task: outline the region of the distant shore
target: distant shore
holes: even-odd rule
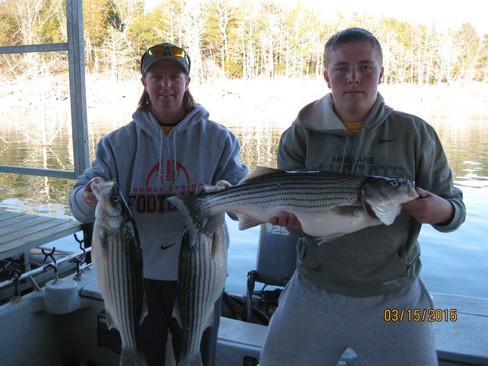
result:
[[[289,124],[303,106],[319,98],[329,91],[323,80],[278,79],[274,80],[256,79],[258,80],[216,80],[203,83],[192,82],[190,89],[197,102],[202,104],[210,111],[212,119],[225,123],[260,123],[271,121],[281,124]],[[396,109],[423,116],[429,116],[435,114],[456,114],[468,112],[472,115],[480,114],[484,115],[488,114],[488,85],[479,83],[428,86],[406,85],[380,85],[379,91],[385,99],[386,103]],[[69,108],[69,84],[67,78],[58,78],[54,78],[4,82],[0,87],[0,104],[2,108],[50,107]],[[86,97],[88,109],[102,110],[120,113],[122,111],[130,115],[135,109],[143,89],[140,80],[118,81],[106,79],[86,77]]]

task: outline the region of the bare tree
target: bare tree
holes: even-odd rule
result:
[[[238,27],[238,31],[240,43],[240,50],[242,66],[242,79],[251,79],[257,77],[256,68],[255,41],[258,17],[258,15],[254,6],[249,0],[244,0],[240,5],[241,13]]]
[[[39,30],[40,29],[41,19],[40,13],[45,5],[45,0],[20,0],[13,2],[12,15],[17,23],[17,29],[20,36],[21,44],[27,45],[38,44],[42,41]],[[21,69],[31,76],[37,75],[41,69],[39,53],[27,53],[23,56]]]
[[[128,40],[128,32],[134,23],[136,17],[144,12],[144,0],[111,0],[108,19],[111,26],[105,44],[107,52],[107,56],[106,60],[108,65],[110,65],[111,74],[112,78],[119,79],[125,74],[126,65],[131,64],[133,59],[132,43]]]
[[[191,7],[185,7],[182,16],[185,26],[182,33],[182,44],[186,45],[187,49],[191,56],[192,60],[192,79],[198,82],[205,80],[207,75],[202,57],[201,44],[203,36],[203,30],[205,26],[204,22],[204,18],[202,14],[202,4],[196,4]]]

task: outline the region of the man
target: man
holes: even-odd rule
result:
[[[279,305],[272,319],[260,359],[260,366],[313,365],[336,365],[346,348],[352,348],[363,365],[437,365],[433,325],[425,321],[417,322],[407,318],[397,322],[385,322],[385,310],[398,310],[426,312],[433,307],[431,297],[419,277],[421,267],[418,235],[422,224],[427,223],[444,232],[455,230],[465,221],[465,210],[461,191],[453,186],[452,175],[440,142],[433,128],[416,116],[396,111],[386,105],[377,90],[384,72],[381,45],[371,33],[363,29],[351,28],[337,33],[325,44],[324,61],[324,77],[331,93],[303,108],[290,128],[283,133],[278,152],[278,168],[285,170],[324,170],[364,175],[378,175],[407,178],[416,182],[419,198],[404,204],[404,209],[392,225],[367,228],[318,246],[314,238],[299,234],[297,270],[281,296]],[[270,222],[298,231],[301,226],[294,215],[284,212]]]

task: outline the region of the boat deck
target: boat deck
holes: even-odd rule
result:
[[[433,298],[436,309],[432,314],[427,314],[425,321],[433,321],[436,335],[437,352],[440,366],[468,365],[475,366],[488,365],[488,299],[433,293]],[[267,327],[265,326],[222,317],[220,323],[218,339],[217,362],[218,366],[242,365],[245,358],[252,364],[253,359],[258,360],[260,351],[265,337]],[[92,282],[81,290],[81,295],[101,299],[96,282]],[[354,353],[345,352],[341,365],[354,364]],[[409,321],[407,314],[402,321]],[[449,317],[455,313],[455,318]],[[237,358],[240,362],[236,363]]]
[[[488,365],[488,299],[433,293],[434,301],[437,311],[438,320],[442,317],[443,321],[433,321],[436,335],[436,342],[439,366]],[[239,354],[241,358],[247,357],[258,358],[259,354],[266,332],[266,326],[258,325],[221,317],[218,340],[219,344],[218,351],[219,365],[232,365],[227,360],[235,359],[235,355]],[[445,321],[445,309],[455,309],[457,316],[455,321]],[[354,364],[354,357],[346,352],[340,364],[345,365]]]
[[[456,310],[457,316],[456,321],[443,321],[435,322],[434,327],[436,331],[437,352],[440,364],[451,365],[461,365],[465,364],[472,365],[488,365],[488,299],[435,293],[433,296],[434,303],[437,309],[444,312],[446,310]]]
[[[76,221],[51,217],[0,210],[0,260],[12,257],[16,258],[20,254],[22,254],[22,270],[27,272],[30,268],[30,250],[56,240],[78,232],[82,230],[82,224]]]

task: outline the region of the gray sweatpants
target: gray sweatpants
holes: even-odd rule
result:
[[[423,309],[433,309],[432,299],[422,282],[418,280],[405,289],[384,295],[368,297],[352,297],[329,292],[316,286],[296,272],[279,298],[279,305],[271,320],[260,359],[260,366],[335,366],[346,348],[351,348],[357,355],[354,365],[434,366],[438,364],[436,353],[433,325],[426,320],[421,321],[413,314],[422,315]],[[395,315],[403,317],[402,321],[397,320]],[[391,312],[387,311],[385,320],[385,309],[394,310]]]

